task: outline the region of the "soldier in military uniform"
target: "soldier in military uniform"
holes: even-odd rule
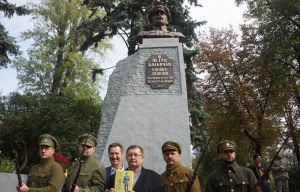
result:
[[[288,162],[285,156],[284,155],[282,150],[280,150],[278,155],[276,157],[273,166],[271,167],[273,175],[275,182],[276,192],[289,192],[289,186],[288,182],[289,178],[288,169]]]
[[[52,136],[48,134],[43,134],[38,138],[39,146],[39,153],[42,161],[38,164],[33,166],[30,170],[28,176],[27,184],[22,184],[18,190],[21,192],[28,192],[26,191],[35,192],[55,192],[59,191],[65,179],[64,173],[62,167],[58,163],[53,160],[53,155],[58,144],[57,140]]]
[[[104,191],[105,181],[105,169],[101,162],[100,162],[94,158],[95,146],[97,145],[97,141],[95,137],[89,134],[84,134],[79,137],[79,151],[81,155],[78,161],[73,163],[68,170],[68,174],[63,190],[64,192],[68,192],[71,188],[79,167],[80,160],[81,162],[81,167],[80,171],[75,188],[75,192],[89,192],[91,191],[96,192],[100,192]]]
[[[162,145],[162,149],[163,157],[167,165],[166,166],[166,170],[160,177],[163,192],[185,192],[189,186],[192,179],[194,173],[192,169],[184,166],[180,163],[181,153],[181,149],[179,144],[175,142],[171,141],[167,141]],[[201,192],[200,183],[197,177],[191,187],[191,191],[194,192]]]
[[[252,189],[257,181],[254,174],[250,169],[245,167],[239,166],[235,160],[236,156],[236,145],[233,141],[225,140],[218,143],[217,149],[218,157],[222,160],[220,167],[214,171],[208,176],[206,186],[206,192],[226,192],[230,191],[239,192],[251,192]]]

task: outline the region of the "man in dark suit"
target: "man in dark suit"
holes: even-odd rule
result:
[[[133,188],[132,192],[161,192],[160,175],[152,170],[147,169],[142,166],[142,163],[144,159],[144,151],[142,147],[138,145],[132,145],[130,146],[129,146],[126,152],[126,157],[128,165],[128,169],[126,169],[134,172],[133,187]],[[114,188],[110,188],[109,192],[115,192]],[[111,183],[111,186],[113,186],[113,183]]]

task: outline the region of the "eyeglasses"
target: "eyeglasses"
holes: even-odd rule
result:
[[[51,146],[41,145],[38,147],[42,150],[48,150],[52,148]]]
[[[88,146],[88,145],[81,144],[80,146],[83,148],[87,148],[88,149],[92,148],[92,146]]]
[[[144,155],[133,153],[131,154],[127,154],[128,157],[135,157],[142,156]]]

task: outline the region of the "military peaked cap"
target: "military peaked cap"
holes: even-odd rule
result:
[[[95,147],[97,144],[97,140],[93,135],[89,134],[84,134],[80,136],[79,137],[79,144],[90,146]]]
[[[49,134],[42,134],[44,135],[40,135],[38,139],[38,142],[40,146],[42,145],[46,146],[55,147],[55,149],[58,145],[58,142],[56,138]]]
[[[148,16],[148,20],[151,22],[152,22],[152,18],[155,13],[159,11],[161,11],[165,13],[168,19],[169,22],[171,18],[171,15],[169,10],[166,6],[160,5],[155,5],[151,11],[150,12]]]
[[[165,142],[162,146],[162,152],[173,150],[178,151],[179,154],[181,154],[181,148],[179,144],[173,141],[169,141]]]
[[[223,140],[218,144],[217,149],[218,150],[216,151],[221,152],[225,150],[231,150],[236,151],[236,146],[235,142],[228,140]]]

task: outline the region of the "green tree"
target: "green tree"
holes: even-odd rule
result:
[[[81,53],[79,50],[80,45],[84,40],[77,29],[80,21],[87,20],[92,20],[96,18],[90,16],[90,10],[85,7],[81,6],[81,1],[77,0],[70,1],[52,0],[41,0],[38,4],[34,4],[32,8],[32,13],[34,25],[33,29],[23,33],[24,39],[33,39],[34,43],[28,52],[29,59],[19,58],[15,64],[22,87],[28,92],[33,91],[40,94],[52,94],[57,95],[66,94],[69,92],[83,96],[90,95],[96,98],[98,81],[92,84],[90,73],[94,68],[98,68],[99,64],[95,63],[92,59]],[[98,48],[90,49],[90,51],[100,55],[108,48],[110,48],[108,41],[103,40]],[[104,12],[96,10],[94,14],[98,17],[103,17]]]
[[[285,75],[285,85],[290,85],[290,92],[293,97],[289,100],[289,105],[293,104],[293,106],[289,108],[299,115],[300,103],[300,95],[298,82],[300,73],[300,43],[299,39],[300,27],[300,2],[297,0],[260,0],[256,1],[244,0],[237,0],[236,3],[246,3],[248,6],[246,17],[256,25],[256,37],[259,37],[262,43],[260,44],[261,54],[266,58],[273,58],[272,70],[281,70]],[[300,162],[299,139],[299,130],[290,125],[297,125],[299,120],[296,118],[289,118],[289,121],[286,122],[288,130],[293,141],[293,152],[297,155],[298,163]],[[282,116],[286,118],[286,114]],[[286,111],[284,108],[282,111]],[[283,128],[283,134],[285,132]]]
[[[81,48],[82,52],[92,45],[97,43],[107,36],[121,35],[128,49],[128,56],[134,53],[138,50],[137,34],[141,31],[151,30],[152,28],[147,18],[148,13],[152,9],[154,5],[159,3],[166,5],[169,9],[172,17],[169,22],[168,29],[170,31],[178,31],[183,33],[186,37],[185,50],[185,54],[184,58],[187,65],[186,72],[188,95],[191,124],[190,128],[191,132],[192,141],[195,146],[202,147],[201,142],[208,138],[200,136],[206,131],[203,128],[203,121],[207,118],[207,114],[202,110],[202,97],[200,92],[198,92],[194,86],[196,79],[192,59],[198,51],[193,49],[194,42],[198,40],[195,31],[198,27],[205,23],[193,20],[189,14],[189,6],[200,6],[197,0],[191,0],[187,1],[189,5],[185,5],[185,0],[173,1],[166,0],[160,1],[153,0],[139,1],[138,0],[108,1],[90,0],[92,1],[84,1],[84,4],[88,6],[92,10],[99,8],[99,7],[105,10],[106,14],[101,25],[97,24],[94,22],[86,22],[82,23],[80,28],[86,29],[84,34],[86,41]]]
[[[230,30],[218,30],[212,29],[209,35],[201,35],[201,40],[198,46],[202,51],[197,57],[195,61],[199,74],[205,74],[206,78],[198,81],[199,89],[203,90],[205,98],[205,110],[210,113],[213,118],[208,126],[214,134],[215,143],[224,138],[235,140],[240,147],[242,152],[245,153],[243,161],[246,162],[250,154],[255,152],[260,153],[268,146],[273,145],[275,139],[278,134],[278,128],[280,124],[276,109],[285,102],[288,95],[282,87],[282,76],[280,71],[270,70],[270,65],[272,65],[272,57],[268,60],[260,55],[260,49],[256,45],[246,39],[252,37],[249,29],[244,29],[241,43],[238,41],[237,34]]]
[[[133,54],[137,49],[137,40],[136,35],[143,30],[150,30],[152,27],[147,19],[147,15],[149,12],[158,1],[152,0],[140,1],[136,0],[130,1],[131,0],[115,1],[106,1],[92,0],[90,1],[84,1],[84,4],[88,6],[92,10],[100,8],[105,10],[106,14],[101,25],[96,24],[96,21],[84,22],[81,27],[85,29],[86,43],[80,49],[84,51],[90,46],[102,40],[107,36],[121,35],[128,49],[128,55]],[[168,29],[172,31],[176,30],[182,32],[187,38],[186,46],[190,47],[193,45],[192,41],[196,39],[195,29],[204,22],[198,22],[192,19],[189,15],[189,7],[184,5],[184,0],[174,1],[163,0],[158,3],[167,5],[170,10],[172,18],[169,24]],[[188,2],[192,5],[200,6],[197,0],[189,0]]]
[[[93,16],[90,17],[91,11],[85,7],[81,5],[82,1],[54,0],[43,0],[37,3],[32,5],[32,16],[34,24],[33,29],[23,33],[24,39],[33,39],[33,43],[28,52],[28,58],[18,57],[14,65],[17,70],[21,85],[24,89],[24,94],[13,93],[7,97],[3,97],[1,104],[0,134],[1,150],[5,156],[13,158],[12,149],[18,152],[21,159],[30,165],[38,161],[37,140],[40,134],[48,133],[53,135],[60,140],[60,152],[72,151],[67,154],[70,158],[74,157],[77,136],[90,130],[95,134],[99,128],[100,122],[101,99],[98,92],[98,87],[101,83],[100,79],[96,79],[93,83],[91,79],[91,70],[100,66],[87,56],[101,55],[104,54],[106,49],[110,47],[110,43],[104,39],[97,47],[92,47],[84,53],[80,52],[79,48],[84,41],[83,37],[78,30],[78,25],[81,21],[88,20],[92,20],[103,17],[104,13],[100,10],[95,11]]]
[[[0,133],[0,139],[1,145],[0,149],[3,155],[12,158],[14,157],[13,151],[17,152],[21,162],[28,160],[28,165],[31,165],[39,161],[37,142],[39,135],[46,133],[52,134],[54,136],[59,140],[59,151],[64,152],[68,149],[69,151],[66,155],[73,159],[75,154],[72,154],[72,150],[76,151],[77,137],[81,134],[85,133],[89,131],[94,134],[96,133],[100,124],[100,106],[101,104],[100,99],[78,98],[71,94],[64,96],[57,96],[53,95],[47,96],[35,95],[28,93],[22,95],[18,93],[13,93],[5,98],[2,103],[4,105],[3,116],[1,116]]]
[[[204,178],[218,165],[216,151],[217,145],[221,139],[228,139],[236,141],[238,146],[237,153],[237,162],[244,166],[252,160],[252,154],[256,152],[261,154],[265,159],[272,158],[281,135],[281,130],[286,127],[282,117],[282,109],[289,104],[291,96],[290,89],[291,85],[286,85],[285,76],[281,69],[273,69],[274,58],[268,58],[262,55],[260,45],[262,44],[261,39],[256,36],[255,29],[248,26],[243,26],[241,39],[232,29],[225,29],[221,30],[211,29],[208,34],[200,34],[197,46],[201,51],[197,56],[194,61],[197,66],[195,70],[198,74],[197,89],[203,92],[204,98],[204,110],[211,115],[211,119],[207,124],[208,132],[214,136],[209,148],[210,153],[203,159],[201,177]]]
[[[7,64],[11,62],[10,58],[9,60],[9,55],[17,55],[19,52],[18,47],[16,43],[14,38],[10,36],[9,35],[4,26],[0,23],[0,67],[7,67]],[[15,14],[19,16],[29,14],[29,10],[27,7],[23,6],[17,6],[10,3],[6,0],[0,0],[0,14],[1,12],[5,15],[3,16],[6,17],[10,18]]]

